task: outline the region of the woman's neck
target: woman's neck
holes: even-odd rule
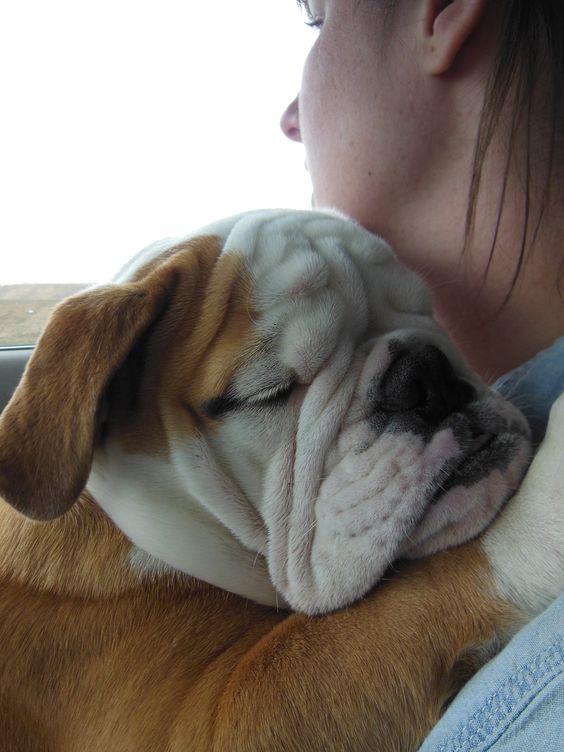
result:
[[[475,244],[457,261],[457,270],[439,267],[439,276],[431,280],[434,293],[436,316],[465,354],[470,365],[488,382],[492,381],[531,358],[538,352],[548,347],[560,336],[564,335],[564,269],[563,264],[564,222],[556,212],[546,211],[546,220],[538,233],[535,243],[524,251],[522,263],[519,262],[523,229],[520,212],[516,210],[513,214],[509,211],[504,219],[493,254],[489,237],[480,239],[477,231]]]
[[[487,192],[487,185],[498,185],[492,178],[490,165],[487,184],[479,193],[473,230],[469,242],[465,242],[465,225],[468,197],[465,182],[443,184],[430,193],[412,213],[410,221],[396,223],[396,235],[389,238],[400,259],[424,277],[433,291],[436,317],[465,354],[468,362],[488,383],[529,359],[564,333],[564,214],[560,209],[564,203],[564,190],[559,192],[556,185],[550,194],[550,204],[530,206],[530,218],[527,236],[536,240],[526,248],[520,261],[524,228],[523,213],[523,189],[517,177],[508,185],[501,216],[499,216],[499,197],[494,190]],[[437,216],[436,205],[450,207]],[[535,229],[539,216],[543,219],[535,235]],[[497,239],[492,253],[493,236]]]
[[[533,286],[518,285],[507,302],[497,291],[491,292],[487,286],[477,292],[478,283],[473,287],[466,281],[446,285],[435,290],[435,315],[449,333],[465,355],[470,366],[479,373],[486,383],[490,383],[551,345],[558,337],[564,335],[564,300],[557,288],[556,279],[552,277]]]

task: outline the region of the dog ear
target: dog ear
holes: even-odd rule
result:
[[[0,419],[0,496],[25,515],[36,520],[48,520],[61,515],[71,507],[85,486],[91,467],[98,413],[105,389],[137,340],[162,311],[175,283],[173,273],[166,275],[159,270],[136,282],[95,288],[66,300],[56,308],[30,360],[19,385]]]

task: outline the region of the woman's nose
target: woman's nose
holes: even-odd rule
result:
[[[299,121],[299,96],[296,96],[283,113],[280,124],[282,130],[286,137],[294,141],[301,142],[301,135]]]

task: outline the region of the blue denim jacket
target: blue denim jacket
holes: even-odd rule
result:
[[[564,751],[564,595],[517,634],[504,650],[484,667],[463,689],[421,747],[420,752],[553,752]],[[535,444],[540,443],[545,431],[551,405],[564,390],[564,336],[550,348],[496,382],[495,388],[522,409],[530,423]]]
[[[526,416],[532,431],[533,444],[538,446],[544,435],[551,406],[564,391],[564,337],[560,337],[549,349],[540,352],[535,357],[499,379],[492,387],[500,393],[507,399],[514,403]]]

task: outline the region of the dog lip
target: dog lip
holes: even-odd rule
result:
[[[458,483],[456,482],[470,462],[479,460],[481,455],[485,457],[498,441],[500,435],[486,431],[475,436],[466,448],[463,454],[449,470],[448,475],[439,479],[435,488],[428,501],[428,505],[434,505],[440,502],[443,497],[451,490],[458,485],[464,485],[464,482]]]
[[[473,438],[472,442],[465,453],[463,462],[478,454],[478,453],[488,449],[496,440],[499,437],[494,433],[485,431]]]

